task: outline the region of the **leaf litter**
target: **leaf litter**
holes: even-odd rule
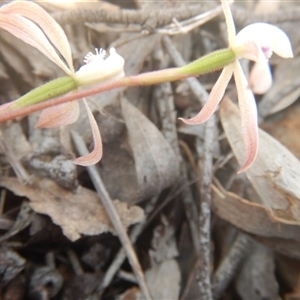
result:
[[[199,112],[199,98],[192,94],[186,81],[153,87],[122,88],[87,98],[102,133],[104,157],[97,167],[106,188],[116,208],[124,226],[129,232],[132,225],[143,220],[134,244],[150,290],[154,299],[200,299],[197,270],[202,270],[197,251],[199,247],[208,247],[211,263],[209,271],[212,279],[222,268],[221,287],[215,294],[215,299],[261,299],[292,299],[299,296],[300,244],[299,232],[300,212],[298,124],[299,97],[298,66],[300,43],[297,28],[300,18],[296,9],[293,18],[281,11],[290,9],[294,4],[274,4],[266,15],[263,0],[257,3],[238,3],[233,5],[234,16],[242,27],[244,21],[239,16],[250,15],[261,21],[271,20],[286,31],[292,41],[295,58],[289,61],[283,61],[273,57],[271,61],[274,77],[273,87],[260,99],[259,112],[261,118],[260,145],[257,161],[244,175],[235,175],[244,158],[238,111],[230,101],[224,101],[216,116],[220,118],[219,137],[213,140],[214,173],[212,189],[212,232],[208,245],[199,244],[199,233],[202,229],[197,222],[201,200],[199,188],[203,176],[205,126],[187,127],[175,121],[175,116],[184,117]],[[128,261],[118,264],[116,274],[102,286],[106,274],[121,247],[110,221],[102,206],[85,169],[73,165],[71,161],[77,154],[69,136],[71,131],[76,131],[83,137],[88,147],[93,148],[86,115],[82,114],[79,122],[64,129],[34,129],[37,114],[1,125],[2,143],[0,158],[1,168],[0,186],[1,274],[0,294],[5,299],[21,299],[41,297],[48,299],[144,299]],[[188,10],[179,2],[162,1],[161,11],[165,11],[166,17],[158,20],[150,13],[158,7],[141,1],[128,1],[123,8],[100,1],[87,4],[74,2],[71,10],[63,4],[40,3],[61,21],[70,41],[76,68],[81,67],[84,55],[95,48],[114,46],[125,59],[125,72],[129,75],[176,65],[162,42],[163,37],[155,32],[168,25],[167,20],[176,19],[176,25],[188,11],[193,18],[194,7]],[[13,37],[1,31],[0,50],[1,103],[12,100],[41,84],[62,75],[61,71],[41,54]],[[200,56],[224,46],[222,18],[217,18],[188,33],[172,37],[172,41],[187,62]],[[105,24],[99,15],[99,23],[74,22],[69,15],[80,10],[82,19],[90,20],[92,12],[99,6],[114,20],[119,16],[119,22]],[[201,76],[199,81],[208,91],[214,83],[216,74]],[[210,11],[215,4],[202,3],[203,12]],[[143,208],[152,201],[156,203],[151,211],[143,212]],[[233,101],[236,97],[229,87],[229,96]],[[187,196],[192,203],[182,202]],[[178,92],[184,83],[184,93]],[[166,107],[159,105],[164,101],[168,102]]]

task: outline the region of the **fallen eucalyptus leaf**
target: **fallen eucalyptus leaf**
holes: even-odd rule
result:
[[[254,248],[244,264],[241,269],[235,283],[237,291],[241,300],[264,299],[269,299],[280,300],[279,293],[279,286],[277,281],[275,277],[275,266],[274,255],[272,251],[266,247],[257,243],[256,243]]]
[[[259,148],[257,157],[254,163],[245,173],[254,188],[260,197],[258,200],[271,214],[284,220],[300,224],[300,187],[299,183],[300,173],[300,163],[298,159],[281,144],[272,137],[263,131],[259,129]],[[244,148],[241,130],[239,110],[228,98],[221,104],[220,115],[222,124],[228,140],[239,163],[242,164],[244,159]]]
[[[61,227],[65,236],[74,241],[80,238],[81,234],[88,235],[97,235],[107,231],[115,233],[108,217],[96,193],[83,187],[79,186],[75,193],[62,188],[51,180],[45,179],[40,180],[33,185],[21,185],[16,178],[5,177],[1,177],[0,186],[4,187],[10,190],[18,196],[25,196],[30,199],[30,205],[35,212],[48,215],[52,218],[53,222]],[[113,202],[124,226],[127,227],[142,220],[143,218],[143,210],[139,207],[135,206],[128,208],[126,203],[123,203],[118,200],[114,200]]]
[[[139,195],[142,200],[159,194],[164,189],[175,183],[179,175],[179,163],[173,150],[156,126],[128,101],[124,97],[121,101],[122,111],[128,132],[129,140],[134,158],[138,181]]]
[[[265,207],[261,204],[249,201],[231,192],[226,191],[220,186],[213,185],[212,209],[219,217],[227,221],[238,228],[249,233],[263,237],[274,238],[282,238],[286,241],[290,239],[293,240],[300,241],[300,223],[298,222],[285,220],[272,214],[270,210]]]

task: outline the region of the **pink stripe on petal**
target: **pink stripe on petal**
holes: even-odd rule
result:
[[[89,154],[75,159],[74,161],[73,159],[73,163],[76,164],[83,166],[88,166],[93,165],[97,163],[101,160],[103,152],[102,143],[100,132],[96,121],[93,115],[91,110],[88,105],[85,99],[83,99],[86,109],[90,123],[92,130],[93,137],[94,143],[94,147],[93,151]]]
[[[40,27],[51,42],[55,46],[65,59],[69,66],[74,73],[73,64],[71,50],[67,37],[65,33],[58,23],[41,7],[37,4],[33,2],[15,1],[1,7],[0,12],[6,14],[15,14],[20,15],[32,21]]]
[[[78,101],[72,101],[70,102],[69,102],[54,106],[43,110],[36,125],[36,127],[43,128],[51,128],[60,126],[64,126],[75,123],[78,119],[79,118],[80,110]]]
[[[258,150],[258,134],[257,115],[257,111],[255,99],[253,94],[250,89],[246,78],[238,61],[234,62],[234,76],[236,84],[238,96],[240,112],[241,114],[242,131],[246,154],[246,159],[244,164],[238,172],[239,173],[246,171],[253,163],[256,158]]]
[[[189,125],[194,125],[202,123],[208,120],[211,116],[216,110],[218,105],[222,99],[223,97],[228,84],[232,76],[233,72],[233,64],[231,64],[223,68],[222,72],[212,90],[209,96],[207,101],[201,111],[194,117],[189,119],[179,118],[181,120],[185,123]]]
[[[32,22],[21,16],[13,14],[8,15],[2,14],[0,8],[0,27],[6,30],[18,38],[32,46],[36,48],[61,68],[69,75],[72,73],[64,63],[59,56],[44,34],[39,27]]]

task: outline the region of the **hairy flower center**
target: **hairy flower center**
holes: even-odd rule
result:
[[[96,54],[94,54],[91,52],[90,52],[85,56],[84,61],[85,64],[88,64],[92,62],[99,61],[104,61],[104,57],[106,56],[106,52],[105,50],[101,48],[99,49],[95,48],[95,50]]]

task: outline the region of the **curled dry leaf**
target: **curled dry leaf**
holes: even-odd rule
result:
[[[83,187],[79,186],[75,193],[62,188],[53,182],[46,179],[40,180],[33,185],[21,185],[16,178],[2,177],[0,185],[10,190],[19,196],[25,196],[30,199],[30,204],[35,212],[48,215],[52,218],[53,222],[61,227],[63,232],[70,240],[74,241],[80,238],[81,234],[88,235],[97,235],[108,231],[114,233],[114,229],[111,224],[109,219],[96,193]],[[136,206],[128,208],[126,204],[114,199],[114,204],[119,214],[124,226],[127,227],[134,223],[141,221],[143,218],[143,210]]]
[[[249,233],[263,237],[272,238],[282,238],[288,240],[295,240],[300,242],[300,223],[298,222],[288,221],[273,215],[271,211],[261,204],[252,202],[240,197],[234,193],[226,191],[220,186],[213,186],[212,209],[219,217],[227,221],[238,228]]]
[[[280,143],[262,130],[259,130],[259,149],[257,158],[252,167],[247,170],[245,174],[260,197],[258,201],[268,210],[270,214],[281,219],[291,223],[300,224],[300,188],[299,184],[300,172],[300,161]],[[237,108],[228,98],[221,106],[220,114],[223,127],[230,144],[237,159],[241,164],[243,161],[244,153],[241,130],[239,122],[239,113]]]
[[[124,98],[121,101],[122,111],[128,132],[129,140],[134,157],[139,189],[139,195],[141,199],[144,199],[159,194],[164,189],[175,183],[179,175],[179,163],[173,150],[156,126],[136,108]]]

